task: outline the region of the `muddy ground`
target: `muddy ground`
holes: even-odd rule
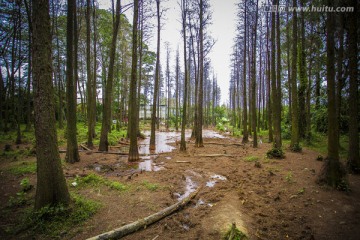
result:
[[[280,160],[266,159],[266,152],[271,148],[271,144],[261,143],[259,148],[254,149],[249,144],[241,145],[241,139],[218,135],[209,130],[205,135],[203,148],[194,148],[194,143],[188,139],[187,153],[180,153],[178,149],[178,133],[163,133],[159,145],[167,143],[175,149],[171,152],[165,152],[172,149],[165,145],[156,155],[143,156],[142,164],[128,164],[126,157],[113,154],[92,153],[88,151],[80,152],[81,162],[64,165],[64,172],[71,190],[102,203],[102,207],[92,218],[62,235],[59,239],[85,239],[113,229],[155,213],[177,202],[199,187],[200,191],[197,195],[186,207],[146,228],[123,238],[128,240],[133,239],[222,239],[225,232],[233,222],[252,239],[314,239],[318,240],[359,239],[360,233],[360,176],[348,175],[351,192],[341,192],[314,183],[323,163],[316,160],[320,153],[304,148],[302,153],[285,152],[287,158]],[[0,161],[1,179],[0,189],[1,211],[7,208],[8,199],[19,191],[19,181],[25,176],[14,176],[5,170],[16,161],[35,161],[34,156],[23,159],[9,159],[2,156]],[[119,192],[104,186],[81,188],[71,186],[76,176],[84,176],[91,173],[96,173],[112,181],[118,181],[130,187],[125,191]],[[10,219],[7,214],[7,218],[0,217],[0,237],[15,239],[22,238],[27,239],[31,236],[5,236],[5,229],[16,223],[15,217]],[[126,151],[127,145],[119,145],[111,151]],[[35,185],[36,178],[35,174],[28,174],[31,183]],[[147,149],[146,140],[139,143],[142,149]],[[30,238],[43,238],[38,235]]]

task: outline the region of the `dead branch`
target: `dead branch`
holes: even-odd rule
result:
[[[244,146],[243,144],[237,143],[225,143],[211,142],[204,142],[204,145],[209,144],[216,145],[231,146]]]
[[[176,161],[176,163],[192,163],[189,161]]]
[[[81,147],[86,150],[91,151],[93,151],[91,149],[87,147],[83,144],[80,144],[80,148]]]
[[[194,157],[235,157],[234,155],[224,154],[196,154],[198,155],[194,155]]]
[[[167,216],[171,214],[177,210],[185,206],[189,201],[195,197],[200,190],[200,186],[196,191],[191,194],[186,198],[160,211],[147,217],[121,227],[105,233],[92,237],[86,240],[99,240],[114,239],[118,239],[122,237],[137,231],[138,230],[146,228],[149,225],[158,221]]]

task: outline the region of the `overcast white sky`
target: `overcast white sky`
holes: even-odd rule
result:
[[[230,74],[230,60],[231,48],[235,34],[236,4],[239,0],[209,0],[210,2],[212,12],[212,23],[208,28],[210,35],[217,41],[209,55],[216,76],[217,74],[218,83],[221,89],[221,103],[228,103],[228,94]],[[174,65],[175,52],[179,44],[180,51],[182,48],[182,43],[180,29],[181,29],[180,14],[180,8],[177,0],[169,0],[160,4],[168,9],[163,20],[164,25],[161,34],[162,49],[160,54],[162,65],[165,66],[165,55],[164,42],[170,42],[170,47],[173,51],[171,58],[172,65]],[[148,44],[152,51],[156,51],[156,32],[154,32],[153,37]],[[99,0],[101,8],[109,8],[111,5],[111,0]],[[131,9],[125,13],[131,22],[133,10]],[[131,0],[122,1],[122,5],[132,2]]]

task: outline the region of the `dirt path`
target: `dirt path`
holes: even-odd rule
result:
[[[76,190],[84,196],[103,202],[103,206],[98,213],[81,227],[74,228],[65,238],[72,239],[84,239],[126,224],[154,213],[174,203],[197,187],[202,185],[202,189],[196,197],[186,208],[150,226],[122,239],[220,239],[233,222],[252,239],[325,239],[329,240],[344,239],[357,239],[360,234],[360,180],[359,176],[349,176],[351,190],[348,194],[315,185],[316,176],[323,163],[315,160],[319,153],[305,149],[300,155],[286,151],[286,158],[282,160],[270,160],[265,157],[267,150],[271,148],[271,144],[263,143],[257,150],[249,146],[237,146],[232,143],[240,143],[240,139],[230,138],[205,138],[205,148],[194,148],[192,143],[188,143],[188,150],[186,154],[181,153],[176,149],[169,153],[162,153],[156,157],[146,157],[148,169],[139,170],[137,166],[129,166],[126,162],[126,158],[113,155],[91,154],[81,153],[81,162],[73,165],[66,165],[64,171],[70,181],[75,174],[87,174],[94,172],[108,178],[131,186],[127,191],[120,193],[104,188],[89,188]],[[223,154],[216,157],[205,157],[212,154]],[[154,184],[155,188],[149,188],[148,184]],[[221,144],[206,144],[208,142]],[[174,141],[173,146],[178,147]]]

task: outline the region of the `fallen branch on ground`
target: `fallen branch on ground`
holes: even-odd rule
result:
[[[196,196],[200,189],[200,186],[196,191],[191,194],[186,198],[160,211],[147,217],[113,230],[93,237],[86,239],[89,240],[99,240],[114,239],[118,239],[129,234],[146,227],[151,224],[154,223],[171,214],[177,210],[183,207],[192,199]]]
[[[234,155],[224,154],[196,154],[198,155],[194,155],[194,157],[235,157]]]
[[[216,145],[231,146],[244,146],[244,144],[236,143],[225,143],[211,142],[204,142],[204,145],[209,144]]]
[[[192,163],[189,161],[176,161],[176,163]]]
[[[91,149],[87,147],[83,144],[80,144],[80,148],[81,147],[86,150],[89,151],[93,151]]]

